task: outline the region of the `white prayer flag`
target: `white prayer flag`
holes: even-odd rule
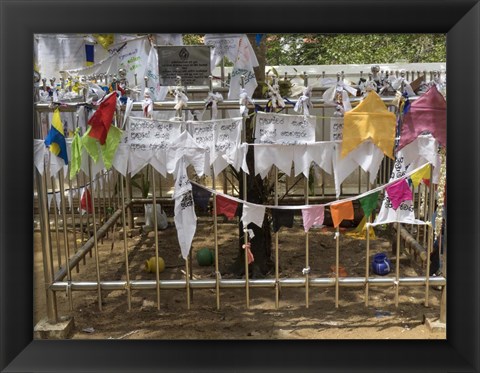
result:
[[[384,153],[369,140],[368,140],[360,144],[360,145],[343,158],[341,156],[341,146],[337,145],[333,160],[335,180],[335,187],[337,198],[340,194],[340,186],[347,177],[360,166],[364,171],[370,173],[370,183],[373,183],[376,179],[379,168],[384,157]]]
[[[197,218],[195,212],[191,185],[187,175],[185,162],[183,160],[178,167],[173,198],[175,199],[174,218],[178,239],[183,259],[187,259],[191,248],[192,241],[196,231]]]
[[[257,112],[255,122],[255,143],[268,144],[282,144],[287,145],[313,143],[315,142],[315,138],[316,116],[279,114],[273,113]]]
[[[241,220],[246,228],[248,224],[253,223],[257,225],[257,226],[261,228],[263,224],[266,206],[262,205],[257,205],[251,204],[247,202],[243,202],[243,210]]]
[[[145,74],[145,77],[148,78],[148,88],[150,92],[151,98],[155,101],[163,101],[168,93],[168,87],[160,85],[159,71],[158,54],[156,48],[152,45],[149,52]]]

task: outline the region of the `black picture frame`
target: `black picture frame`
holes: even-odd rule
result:
[[[197,1],[187,0],[165,1],[11,1],[1,0],[0,82],[0,163],[0,273],[1,277],[0,312],[0,369],[4,372],[94,372],[200,371],[209,372],[226,371],[299,372],[303,371],[432,372],[480,372],[479,320],[480,316],[479,271],[479,195],[480,61],[480,3],[471,0],[419,1],[404,0],[372,1],[310,1],[304,0],[288,1]],[[69,340],[61,341],[33,340],[33,241],[32,228],[33,148],[32,68],[33,54],[33,33],[129,32],[202,33],[252,32],[379,33],[386,32],[447,33],[448,105],[448,250],[448,287],[447,340],[399,341],[356,341],[352,340],[330,341],[91,341]]]

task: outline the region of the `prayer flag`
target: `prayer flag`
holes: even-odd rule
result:
[[[376,208],[378,203],[378,200],[379,192],[377,191],[359,199],[360,204],[364,212],[364,216],[368,218],[371,214]]]
[[[175,198],[175,216],[174,218],[180,247],[183,258],[186,259],[190,251],[193,238],[195,234],[197,219],[194,209],[193,197],[191,191],[187,191],[187,192]]]
[[[243,205],[243,209],[241,219],[245,227],[252,223],[256,224],[257,226],[261,228],[263,224],[266,207],[262,205],[256,205],[245,202]]]
[[[94,45],[90,44],[85,44],[86,63],[86,66],[90,66],[94,64]]]
[[[182,255],[184,259],[187,259],[191,248],[191,244],[196,231],[197,218],[195,212],[192,191],[192,185],[188,179],[185,162],[182,162],[179,167],[176,177],[175,188],[173,198],[175,199],[174,218],[179,243]]]
[[[391,202],[393,209],[396,210],[400,205],[404,201],[412,201],[413,197],[412,192],[406,180],[402,179],[397,182],[387,187],[386,186],[386,191]]]
[[[308,232],[310,228],[314,225],[322,225],[324,221],[324,207],[323,205],[319,205],[317,206],[313,206],[305,208],[302,209],[302,211],[303,223],[305,232]]]
[[[272,218],[273,232],[278,232],[282,226],[289,228],[293,227],[294,218],[294,214],[295,210],[290,210],[278,209],[272,208],[271,212],[272,214]]]
[[[352,201],[344,201],[346,202],[341,202],[330,205],[330,209],[332,218],[334,225],[334,227],[338,227],[343,220],[354,220],[354,212],[353,205]]]
[[[420,182],[425,179],[430,179],[430,171],[431,167],[430,164],[426,164],[425,166],[413,174],[410,177],[414,187],[417,188]]]
[[[399,150],[414,140],[425,131],[430,132],[433,136],[441,145],[446,146],[446,102],[444,97],[438,90],[436,85],[432,85],[428,91],[411,104],[409,111],[405,115],[403,119],[400,135],[400,141],[398,147]]]
[[[106,138],[111,125],[116,107],[117,101],[117,96],[116,92],[112,92],[103,99],[95,113],[92,116],[88,122],[92,129],[89,134],[90,137],[98,139],[101,145],[105,144]]]
[[[219,195],[216,195],[216,199],[217,215],[225,215],[229,220],[233,218],[236,214],[237,208],[238,208],[238,204],[237,202],[224,197]]]
[[[82,145],[86,150],[90,157],[93,159],[94,163],[97,163],[99,158],[99,150],[97,140],[89,135],[91,132],[93,127],[89,127],[81,139]]]
[[[53,114],[52,123],[51,127],[45,139],[44,143],[50,150],[53,154],[63,159],[66,165],[68,162],[68,157],[67,150],[62,121],[61,122],[60,112],[58,108],[56,108]]]
[[[91,196],[89,191],[87,188],[83,188],[83,191],[81,199],[80,208],[80,212],[83,214],[87,212],[92,214],[93,210]]]
[[[81,167],[81,163],[82,159],[81,160],[82,146],[82,141],[80,137],[77,129],[75,132],[74,137],[72,142],[71,153],[71,157],[72,157],[70,165],[70,172],[69,176],[72,180],[74,177],[79,171]]]
[[[210,198],[212,193],[209,191],[194,184],[192,184],[192,189],[193,197],[195,205],[199,207],[203,210],[205,211],[208,209]]]
[[[365,99],[356,107],[349,111],[345,112],[344,119],[342,150],[341,156],[344,157],[364,141],[369,139],[389,157],[393,159],[393,151],[395,142],[396,128],[396,118],[394,113],[388,111],[387,107],[376,92],[370,91]]]
[[[111,126],[108,132],[105,144],[101,145],[101,149],[103,161],[105,166],[107,170],[111,168],[116,151],[121,140],[123,135],[123,131],[117,127]]]

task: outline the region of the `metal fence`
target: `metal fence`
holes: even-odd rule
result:
[[[195,279],[191,277],[191,261],[185,260],[185,275],[178,279],[160,279],[158,268],[155,280],[133,280],[129,274],[128,231],[134,228],[134,205],[149,203],[168,203],[172,192],[173,182],[171,177],[165,178],[149,165],[142,171],[151,174],[151,195],[146,199],[134,192],[130,175],[124,177],[113,169],[101,172],[95,176],[92,170],[92,162],[89,158],[88,173],[81,171],[73,180],[65,177],[62,171],[52,176],[46,166],[42,174],[35,169],[35,204],[42,240],[42,255],[45,280],[47,317],[50,323],[58,323],[57,292],[66,292],[70,308],[73,309],[72,292],[81,291],[98,292],[98,308],[102,311],[102,292],[112,290],[124,290],[131,310],[131,290],[149,290],[156,293],[158,310],[160,307],[160,293],[172,289],[184,289],[186,293],[186,307],[190,310],[192,289],[215,289],[217,308],[220,308],[220,289],[245,288],[245,305],[249,307],[251,288],[270,288],[275,290],[275,306],[279,307],[279,291],[281,287],[305,288],[305,306],[309,307],[309,287],[335,288],[335,304],[338,308],[339,287],[354,287],[364,290],[366,306],[369,300],[368,291],[373,287],[393,287],[395,291],[395,302],[397,307],[399,287],[425,287],[425,305],[428,305],[429,286],[446,286],[446,278],[442,276],[434,277],[428,276],[432,246],[432,230],[427,226],[415,229],[395,223],[397,257],[394,277],[370,277],[369,248],[369,234],[366,235],[365,277],[340,277],[338,270],[339,247],[337,239],[336,256],[336,272],[333,278],[319,278],[311,276],[308,270],[300,278],[279,278],[279,264],[278,235],[274,243],[275,278],[260,279],[250,278],[248,261],[245,257],[245,278],[229,279],[220,279],[218,264],[219,253],[217,247],[215,251],[215,279]],[[309,179],[302,176],[296,178],[285,175],[280,176],[275,166],[269,176],[273,180],[275,202],[298,200],[307,204],[326,198],[335,199],[332,177],[321,172],[313,179],[314,191],[308,191]],[[99,242],[117,229],[120,222],[124,253],[125,280],[117,281],[104,278],[99,262]],[[401,239],[424,264],[425,275],[417,277],[399,277]],[[430,183],[430,187],[420,186],[414,193],[418,213],[428,220],[432,219],[435,188]],[[222,192],[238,196],[239,185],[246,180],[236,180],[228,171],[217,177],[205,178],[206,185]],[[314,96],[312,100],[320,129],[317,133],[317,140],[327,140],[329,136],[327,122],[334,108],[324,104],[320,98]],[[359,168],[358,172],[347,179],[342,186],[342,195],[355,195],[370,189],[365,173]],[[51,105],[36,103],[34,132],[37,139],[42,139],[46,136],[45,117],[54,110]],[[74,274],[80,272],[87,256],[94,257],[96,271],[96,281],[77,281]],[[82,187],[90,191],[93,210],[84,214],[77,211],[81,203],[79,192],[74,196]],[[389,181],[392,168],[392,161],[387,158],[383,161],[376,182],[379,186]],[[209,89],[199,90],[192,92],[193,99],[189,101],[187,115],[193,110],[203,110],[206,102],[193,98],[198,95],[205,95]],[[154,112],[173,111],[174,102],[155,102]],[[219,104],[219,110],[238,109],[238,101],[226,100]],[[74,113],[81,103],[68,103],[61,106],[59,110]],[[305,235],[305,268],[309,269],[309,235]],[[217,218],[214,212],[212,220],[215,244],[217,241]],[[154,220],[156,257],[159,253],[157,225]],[[140,103],[135,103],[132,111],[142,111]],[[393,97],[385,97],[384,101],[389,106]],[[445,302],[441,303],[441,314],[445,314]],[[267,100],[257,100],[257,104],[265,105]],[[360,99],[353,98],[352,102],[355,106]],[[278,185],[281,178],[283,189]],[[215,212],[215,197],[212,205]],[[73,126],[79,127],[78,120]],[[420,204],[422,198],[426,203]]]

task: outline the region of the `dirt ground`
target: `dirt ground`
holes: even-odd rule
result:
[[[429,292],[429,306],[425,308],[425,287],[400,287],[399,306],[395,308],[395,289],[391,287],[369,287],[369,307],[365,306],[365,287],[339,288],[339,307],[335,309],[335,288],[309,287],[309,308],[305,304],[305,288],[281,288],[279,308],[275,309],[275,288],[250,288],[250,309],[246,307],[245,289],[220,289],[220,310],[216,309],[216,295],[214,289],[195,289],[192,294],[191,310],[187,309],[186,290],[165,289],[160,292],[160,310],[157,310],[157,290],[132,291],[131,300],[132,310],[128,311],[127,292],[123,290],[102,291],[103,310],[99,311],[97,291],[73,291],[73,310],[69,310],[68,296],[62,292],[57,293],[58,316],[73,316],[75,325],[71,339],[334,339],[446,339],[446,332],[431,332],[424,323],[424,317],[435,318],[440,314],[440,291],[431,288]],[[282,228],[279,233],[280,278],[292,277],[299,278],[305,265],[305,235],[299,219],[292,229]],[[331,266],[335,264],[335,242],[333,228],[326,227],[309,230],[311,277],[331,277]],[[117,226],[113,234],[99,242],[100,276],[102,280],[125,280],[125,258],[121,227]],[[128,240],[129,273],[131,280],[155,280],[157,274],[145,272],[145,261],[155,255],[154,232],[147,234],[134,234]],[[160,274],[160,279],[180,279],[184,277],[185,263],[181,257],[175,227],[171,222],[167,229],[159,232],[159,251],[166,264],[166,270]],[[364,277],[366,248],[365,240],[352,238],[345,235],[348,230],[343,230],[340,239],[340,263],[351,277]],[[219,248],[219,267],[223,278],[231,278],[225,271],[235,259],[238,249],[238,226],[231,222],[223,222],[218,226]],[[213,225],[211,217],[200,217],[198,223],[197,232],[193,242],[193,276],[200,279],[215,279],[213,266],[200,267],[195,258],[196,251],[205,247],[213,249]],[[34,325],[46,316],[44,283],[40,232],[35,234],[35,264]],[[95,255],[87,255],[85,262],[79,264],[79,273],[74,269],[71,274],[74,281],[97,281]],[[391,249],[392,240],[387,233],[377,230],[377,239],[371,242],[370,258],[377,252],[386,252],[393,264],[396,258]],[[400,276],[424,275],[424,269],[402,250],[400,261]],[[57,258],[55,242],[53,248],[55,265]],[[274,273],[266,277],[274,278]]]

